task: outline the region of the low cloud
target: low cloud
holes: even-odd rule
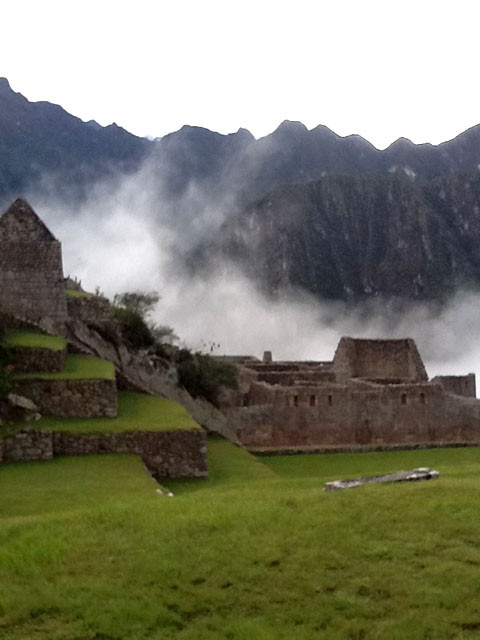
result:
[[[360,337],[411,337],[415,339],[430,375],[476,371],[480,360],[480,294],[473,292],[458,292],[445,307],[416,303],[406,310],[376,299],[353,308],[340,303],[320,302],[302,291],[292,291],[280,298],[270,299],[259,291],[255,284],[228,263],[219,265],[214,272],[193,274],[184,268],[184,257],[200,239],[213,237],[235,199],[234,193],[225,206],[211,207],[198,187],[192,183],[182,202],[176,202],[174,210],[162,195],[162,185],[157,182],[153,188],[152,174],[147,164],[138,174],[120,181],[96,186],[86,203],[76,210],[56,201],[55,194],[29,194],[31,204],[62,243],[65,273],[80,278],[85,289],[92,291],[98,286],[111,299],[115,293],[138,289],[158,291],[162,297],[154,315],[157,323],[171,325],[184,342],[193,348],[209,349],[215,343],[215,353],[262,355],[264,350],[272,350],[275,359],[297,359],[330,360],[341,335]]]

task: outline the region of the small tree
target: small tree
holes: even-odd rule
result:
[[[143,348],[152,346],[155,341],[153,336],[147,324],[139,313],[126,308],[118,307],[113,307],[112,314],[119,324],[123,339],[134,348]]]
[[[115,295],[113,302],[113,314],[119,323],[124,337],[131,345],[139,348],[151,346],[155,344],[174,344],[178,338],[171,327],[164,325],[158,325],[149,317],[160,299],[158,292],[134,291]]]
[[[139,291],[133,291],[120,294],[115,294],[113,301],[113,306],[122,307],[139,314],[144,320],[146,320],[160,300],[160,295],[155,291],[151,292]]]

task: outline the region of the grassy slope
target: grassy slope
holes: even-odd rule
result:
[[[9,332],[6,336],[4,342],[5,346],[10,347],[39,348],[60,351],[66,348],[66,341],[63,337],[44,334],[40,332],[19,330],[17,331]]]
[[[183,407],[177,403],[170,400],[131,392],[118,392],[118,418],[59,418],[46,416],[41,418],[36,424],[36,428],[75,433],[115,433],[134,430],[153,431],[188,430],[200,428]]]
[[[51,373],[34,373],[22,374],[15,376],[18,379],[64,380],[93,379],[115,380],[115,374],[114,366],[111,362],[88,356],[73,354],[68,354],[65,367],[61,372]]]
[[[95,296],[95,294],[71,289],[67,289],[66,292],[67,297],[76,298],[91,298]]]
[[[193,492],[186,483],[177,483],[178,495],[172,499],[158,497],[148,486],[132,490],[128,473],[100,481],[112,489],[93,493],[94,483],[81,483],[81,467],[75,476],[67,470],[74,460],[56,461],[59,476],[29,500],[36,517],[11,518],[22,505],[22,495],[45,480],[19,474],[19,469],[39,469],[41,464],[7,465],[0,477],[0,515],[8,505],[7,515],[0,527],[0,639],[72,639],[243,640],[286,639],[435,639],[479,637],[480,549],[480,449],[465,449],[263,459],[264,467],[240,450],[222,442],[209,443],[212,481],[198,481]],[[435,463],[441,474],[440,480],[423,483],[365,487],[345,492],[323,493],[325,479],[427,465]],[[53,502],[51,491],[61,491],[71,476],[78,478],[77,496],[58,499],[58,509],[42,515],[42,498]],[[241,484],[236,477],[239,465],[244,476]]]

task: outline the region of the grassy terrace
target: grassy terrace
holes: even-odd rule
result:
[[[200,429],[199,425],[194,421],[183,407],[177,403],[170,400],[131,392],[118,392],[118,416],[114,418],[68,418],[42,417],[36,424],[36,428],[75,433],[115,433],[138,430],[143,431],[166,431]]]
[[[53,380],[71,380],[94,379],[115,380],[115,374],[114,366],[111,362],[88,356],[73,354],[68,354],[65,366],[62,371],[53,373],[44,373],[40,372],[36,373],[19,374],[14,377],[20,380],[28,379]]]
[[[67,297],[76,298],[89,298],[94,297],[95,294],[76,290],[68,289],[67,288],[66,293]]]
[[[17,331],[9,332],[4,339],[5,346],[10,347],[35,348],[49,349],[56,351],[60,351],[66,349],[66,341],[63,337],[44,334],[40,332],[23,330],[19,330]]]
[[[107,640],[413,640],[474,639],[480,634],[480,501],[480,448],[359,454],[308,455],[256,459],[226,442],[209,442],[210,480],[164,482],[175,494],[174,499],[158,495],[134,456],[108,456],[0,466],[0,638],[11,640]],[[326,480],[424,466],[437,467],[441,479],[431,482],[369,486],[342,492],[323,492]]]
[[[21,518],[66,512],[87,508],[93,508],[100,503],[151,492],[153,483],[146,473],[141,459],[137,456],[122,454],[114,454],[105,456],[91,456],[67,458],[55,458],[51,461],[18,464],[0,465],[0,523],[9,518]]]

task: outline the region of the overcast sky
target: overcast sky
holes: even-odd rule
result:
[[[0,74],[8,78],[13,88],[32,100],[50,100],[85,120],[94,119],[103,125],[115,122],[137,135],[161,136],[186,124],[203,126],[226,134],[245,126],[257,137],[270,133],[285,119],[302,121],[310,128],[323,123],[341,135],[359,133],[382,149],[402,134],[414,141],[439,143],[480,122],[480,84],[478,80],[480,4],[477,0],[436,1],[424,0],[336,0],[322,1],[218,0],[122,1],[96,0],[30,1],[2,2],[0,48]]]

